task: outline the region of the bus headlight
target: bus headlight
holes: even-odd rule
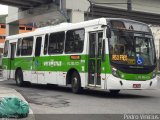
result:
[[[120,77],[120,76],[117,69],[113,67],[112,68],[112,75],[116,77]]]

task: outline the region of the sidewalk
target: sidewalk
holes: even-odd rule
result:
[[[10,88],[2,87],[0,87],[0,99],[3,97],[10,97],[15,96],[24,101],[26,101],[22,95],[15,90]],[[27,118],[19,119],[17,120],[35,120],[35,118],[33,114],[33,112],[30,108],[29,113],[29,114]],[[0,120],[2,119],[5,120],[3,118],[0,118]],[[13,120],[15,120],[14,118]]]

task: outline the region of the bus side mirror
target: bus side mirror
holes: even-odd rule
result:
[[[106,31],[106,36],[107,38],[111,38],[111,31],[108,25]]]
[[[102,50],[102,61],[104,62],[106,58],[105,51],[105,39],[103,39],[103,43]]]

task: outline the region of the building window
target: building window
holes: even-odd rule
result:
[[[83,51],[84,41],[85,32],[84,29],[80,29],[78,30],[73,30],[67,31],[66,36],[65,51],[67,53],[81,53]]]
[[[4,47],[4,57],[7,57],[8,55],[9,45],[9,41],[6,41]]]
[[[7,37],[4,36],[0,36],[0,39],[5,39]]]
[[[6,25],[0,25],[2,26],[0,27],[5,29],[6,27]]]
[[[23,56],[27,56],[32,55],[33,45],[33,37],[25,37],[27,38],[23,38],[22,41],[21,55]]]
[[[25,30],[25,27],[19,27],[20,30]]]
[[[57,33],[51,33],[49,37],[49,43],[48,50],[48,54],[54,54],[63,53],[64,45],[65,32],[61,32]]]
[[[26,30],[32,31],[32,28],[30,27],[26,27]]]

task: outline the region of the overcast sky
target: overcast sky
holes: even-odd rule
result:
[[[0,5],[0,15],[4,14],[8,14],[8,7],[4,5]]]

